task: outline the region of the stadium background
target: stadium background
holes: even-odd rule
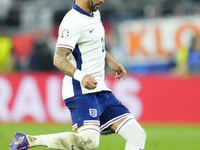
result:
[[[179,149],[183,150],[190,149],[199,149],[200,131],[200,56],[199,63],[195,68],[189,68],[187,62],[187,56],[184,52],[189,50],[192,44],[192,39],[200,37],[200,0],[154,0],[150,1],[142,0],[107,0],[100,8],[103,23],[106,30],[106,49],[117,61],[124,65],[128,72],[128,76],[126,80],[115,81],[113,72],[106,66],[106,84],[112,89],[114,93],[130,110],[135,117],[143,126],[147,133],[147,138],[146,149],[151,150],[164,149]],[[13,132],[18,130],[30,134],[36,134],[53,133],[67,131],[71,131],[71,122],[69,112],[62,102],[61,93],[61,84],[63,76],[52,64],[52,60],[57,36],[58,27],[61,20],[66,12],[71,9],[73,0],[0,0],[0,143],[1,149],[9,149],[8,145],[12,137]],[[124,145],[124,140],[114,134],[114,136],[102,137],[99,149],[123,149]]]

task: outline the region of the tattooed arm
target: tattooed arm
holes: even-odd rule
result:
[[[56,67],[62,72],[66,75],[71,76],[69,77],[73,77],[74,74],[77,69],[77,68],[74,67],[67,57],[72,51],[70,49],[62,47],[57,47],[54,55],[54,62],[53,62]]]
[[[53,62],[56,67],[62,72],[66,75],[70,76],[70,77],[74,78],[74,74],[78,69],[72,65],[72,64],[67,57],[72,51],[70,49],[62,47],[57,47],[54,55],[54,62]],[[97,83],[94,77],[90,75],[85,75],[80,82],[84,85],[83,86],[89,90],[97,88],[96,87]]]
[[[120,78],[123,77],[124,77],[125,80],[127,73],[123,66],[117,62],[106,52],[105,60],[108,65],[112,70],[116,72],[116,74],[115,78],[116,78],[118,82]]]

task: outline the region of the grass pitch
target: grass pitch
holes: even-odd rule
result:
[[[147,134],[147,138],[146,143],[145,150],[189,150],[195,149],[199,150],[200,148],[200,125],[181,125],[154,125],[142,124],[142,126],[145,130]],[[0,149],[3,150],[9,150],[10,146],[9,147],[10,142],[13,138],[14,134],[14,132],[19,131],[23,132],[27,134],[34,135],[54,133],[69,131],[71,132],[72,130],[71,125],[49,124],[0,124]],[[125,140],[121,137],[119,135],[113,134],[114,135],[105,136],[101,136],[100,140],[100,144],[97,150],[124,150],[125,144]],[[48,148],[44,147],[35,147],[31,149],[34,150],[48,150]]]

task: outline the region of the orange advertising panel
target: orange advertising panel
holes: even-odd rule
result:
[[[118,26],[118,30],[121,38],[121,42],[125,47],[127,57],[130,59],[129,61],[142,63],[147,62],[155,62],[153,61],[161,62],[169,60],[172,56],[177,53],[175,52],[182,47],[187,48],[191,45],[191,40],[193,36],[200,36],[200,16],[192,16],[190,17],[173,17],[158,19],[147,19],[121,22]]]

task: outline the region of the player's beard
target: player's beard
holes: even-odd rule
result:
[[[87,2],[87,6],[90,11],[93,12],[97,11],[98,7],[97,6],[101,5],[99,4],[93,4],[95,3],[91,0],[88,0]]]

